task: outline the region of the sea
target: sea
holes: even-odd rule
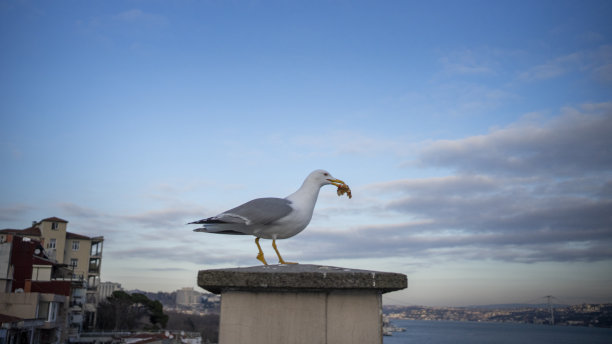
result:
[[[405,343],[426,344],[518,344],[529,344],[533,343],[542,344],[612,344],[612,328],[600,328],[569,326],[554,326],[514,323],[480,322],[425,321],[417,320],[403,320],[391,319],[390,324],[406,329],[406,332],[393,332],[391,336],[383,336],[383,344],[401,344]]]

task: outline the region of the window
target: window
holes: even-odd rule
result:
[[[50,302],[49,312],[47,320],[49,322],[55,322],[57,318],[58,310],[58,303],[56,302]]]
[[[55,249],[56,247],[56,239],[54,239],[52,238],[47,245],[47,248],[51,249]]]
[[[72,250],[74,251],[78,251],[80,246],[80,242],[78,240],[74,240],[73,242],[72,240]]]
[[[59,226],[60,225],[56,222],[52,222],[51,229],[54,230],[58,230]]]
[[[40,303],[39,301],[37,312],[37,319],[47,319],[49,312],[49,308],[50,302],[46,302],[42,301]]]
[[[74,258],[71,258],[70,261],[70,265],[72,268],[76,268],[78,264],[78,259]]]
[[[41,319],[49,322],[53,322],[57,320],[59,305],[57,302],[47,302],[41,301],[38,305],[37,315],[37,319]]]
[[[50,265],[33,265],[32,270],[32,275],[31,279],[34,281],[50,281],[51,279],[52,266]]]

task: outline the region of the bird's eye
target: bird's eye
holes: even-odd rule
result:
[[[329,173],[324,173],[324,176],[329,176]]]

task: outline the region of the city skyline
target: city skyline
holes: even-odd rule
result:
[[[169,291],[196,285],[197,270],[258,264],[252,236],[223,236],[193,232],[189,222],[212,216],[256,197],[285,197],[297,189],[311,170],[323,168],[352,187],[352,199],[337,196],[334,186],[322,187],[311,224],[300,235],[276,242],[286,261],[405,273],[408,277],[408,289],[385,295],[385,304],[440,306],[517,303],[551,294],[572,304],[612,302],[612,150],[612,28],[609,24],[610,1],[543,1],[532,3],[472,1],[222,2],[91,1],[87,2],[10,1],[0,3],[0,165],[0,228],[27,229],[32,222],[53,216],[68,220],[68,231],[105,238],[101,280],[121,283],[126,290]],[[260,241],[270,263],[277,261],[269,240]]]

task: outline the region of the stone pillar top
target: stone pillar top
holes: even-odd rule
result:
[[[338,267],[302,264],[291,264],[289,265],[264,265],[240,268],[231,268],[204,270],[200,270],[198,274],[198,285],[202,288],[216,294],[226,291],[286,291],[290,292],[305,291],[320,291],[357,290],[372,291],[384,293],[407,288],[407,278],[405,274],[343,268]]]

